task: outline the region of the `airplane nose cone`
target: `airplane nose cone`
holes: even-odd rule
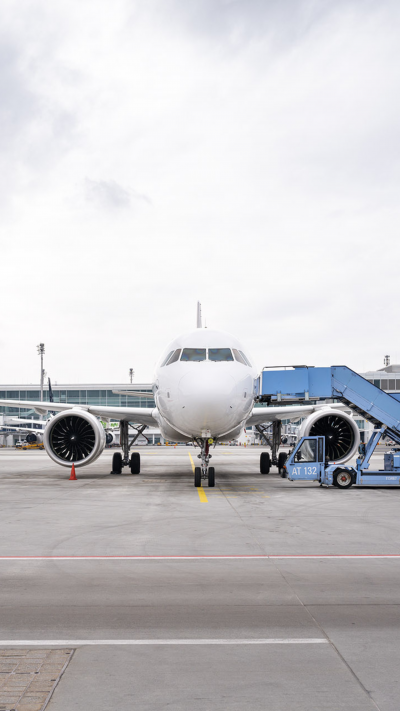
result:
[[[185,428],[196,436],[201,436],[201,431],[208,430],[214,435],[221,433],[229,428],[235,416],[234,408],[236,383],[232,376],[223,372],[214,372],[212,379],[209,372],[206,378],[201,377],[199,373],[188,373],[181,378],[179,385],[180,412],[185,422]]]

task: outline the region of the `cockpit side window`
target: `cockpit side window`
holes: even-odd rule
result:
[[[208,357],[210,361],[220,362],[223,361],[233,361],[232,353],[230,348],[208,348]]]
[[[177,349],[171,354],[166,364],[167,366],[179,360],[181,349]]]
[[[160,367],[161,367],[165,366],[167,362],[174,352],[175,351],[170,351],[166,357],[163,362],[162,362]]]
[[[206,360],[206,348],[184,348],[182,351],[181,361],[202,361]]]
[[[232,349],[235,359],[235,360],[244,365],[248,365],[247,364],[244,358],[241,354],[241,352],[236,349]]]
[[[251,363],[250,362],[246,356],[242,351],[239,351],[239,352],[245,361],[248,366],[251,367]]]

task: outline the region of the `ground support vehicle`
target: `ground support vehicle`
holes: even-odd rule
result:
[[[379,430],[375,430],[367,444],[360,444],[360,455],[357,459],[355,466],[349,465],[337,465],[333,463],[326,462],[325,455],[325,436],[319,436],[303,437],[295,447],[285,463],[285,470],[287,478],[291,481],[318,481],[321,485],[334,486],[344,489],[349,488],[353,485],[370,486],[400,486],[400,448],[389,453],[384,453],[384,470],[369,470],[370,458],[386,429],[383,425]]]
[[[44,446],[43,443],[27,443],[23,442],[18,448],[24,450],[34,450],[32,449],[44,450]]]
[[[355,466],[327,461],[326,453],[327,445],[325,436],[312,435],[302,437],[290,454],[284,465],[285,474],[289,480],[318,481],[322,485],[333,485],[339,488],[349,488],[353,485],[368,486],[400,486],[400,399],[400,395],[391,395],[381,390],[346,366],[333,366],[326,368],[309,368],[305,366],[297,367],[286,370],[263,371],[260,381],[260,400],[272,403],[276,401],[296,402],[300,401],[333,399],[342,402],[374,425],[374,430],[368,442],[359,444],[359,454]],[[370,470],[370,459],[378,443],[387,438],[399,446],[384,454],[384,470]]]

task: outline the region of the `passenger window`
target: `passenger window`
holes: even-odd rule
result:
[[[244,359],[240,353],[237,349],[232,349],[236,361],[237,361],[244,365],[247,365],[246,361]]]
[[[210,361],[220,362],[223,361],[233,361],[233,357],[230,348],[208,348],[208,357]]]
[[[197,348],[184,348],[182,351],[181,361],[202,361],[206,360],[206,348],[195,349]]]
[[[179,360],[181,349],[178,349],[174,351],[167,362],[167,366]]]
[[[251,367],[251,363],[250,362],[246,356],[242,351],[239,351],[239,352],[245,361],[248,366]]]
[[[161,367],[165,366],[167,362],[171,356],[174,352],[175,351],[171,351],[171,353],[170,351],[164,360],[161,365]]]

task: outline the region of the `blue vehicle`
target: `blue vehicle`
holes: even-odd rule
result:
[[[325,452],[325,436],[302,437],[288,457],[284,467],[287,478],[291,481],[318,481],[321,485],[334,486],[343,489],[349,489],[352,485],[373,486],[400,486],[400,449],[396,449],[391,452],[384,454],[384,470],[369,470],[369,463],[372,454],[385,430],[385,426],[374,432],[367,445],[360,444],[360,455],[357,459],[356,466],[338,465],[326,461]]]

